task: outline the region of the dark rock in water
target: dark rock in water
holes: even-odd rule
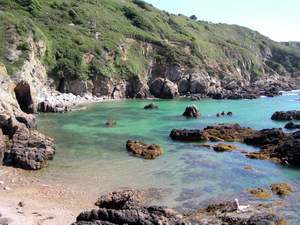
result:
[[[203,137],[203,131],[195,129],[196,130],[183,130],[173,129],[169,135],[171,139],[179,141],[200,141],[204,140]]]
[[[271,118],[272,120],[283,121],[296,120],[300,120],[300,111],[292,110],[294,111],[279,111],[274,113]]]
[[[221,116],[225,116],[225,112],[223,111],[221,114]]]
[[[84,225],[89,224],[93,225],[106,224],[130,224],[134,225],[145,224],[150,224],[148,225],[155,224],[179,224],[190,224],[183,221],[177,212],[174,211],[174,210],[163,207],[153,206],[144,206],[144,193],[140,191],[130,190],[125,190],[111,193],[105,196],[100,197],[96,204],[100,208],[97,210],[93,210],[89,212],[84,212],[80,214],[77,218],[77,222],[73,223],[73,225]]]
[[[42,168],[45,164],[47,160],[52,160],[55,153],[54,141],[50,138],[43,135],[37,132],[21,128],[17,130],[12,139],[12,146],[10,150],[5,152],[4,159],[4,164],[7,165],[21,168],[29,170],[37,170]]]
[[[232,112],[228,112],[227,114],[228,116],[232,116],[234,114]]]
[[[145,159],[154,159],[162,155],[163,155],[164,151],[163,150],[159,145],[148,145],[140,141],[138,141],[128,140],[126,146],[127,150],[137,156],[139,156]]]
[[[155,103],[151,103],[147,105],[143,108],[147,110],[158,109],[159,108],[158,105],[154,104]]]
[[[185,112],[184,111],[183,116],[187,117],[188,118],[199,118],[200,116],[200,114],[196,106],[194,105],[186,107]]]
[[[273,154],[282,159],[283,162],[286,162],[292,165],[296,165],[299,166],[300,164],[300,139],[292,139],[285,141],[275,149]]]
[[[219,117],[220,117],[220,113],[217,113],[216,116]]]
[[[105,124],[107,127],[116,127],[117,125],[117,121],[112,119],[110,119],[106,121]]]
[[[291,130],[296,129],[300,129],[300,124],[295,124],[292,122],[290,122],[286,124],[285,127],[287,129]]]

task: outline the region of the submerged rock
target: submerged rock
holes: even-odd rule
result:
[[[147,105],[144,107],[144,109],[149,110],[158,109],[159,108],[158,105],[154,104],[155,103],[151,103]]]
[[[278,195],[281,196],[287,196],[293,193],[294,191],[293,187],[290,185],[286,183],[279,183],[277,184],[273,184],[271,185],[271,189],[273,193]]]
[[[257,188],[255,189],[251,189],[247,190],[251,195],[257,198],[262,199],[267,199],[272,198],[272,194],[266,189],[261,188]]]
[[[214,151],[219,152],[230,152],[236,150],[237,148],[236,146],[228,144],[223,144],[221,143],[215,146],[213,146]]]
[[[173,129],[169,135],[171,139],[179,141],[203,141],[205,140],[203,135],[203,131],[197,129],[191,130],[186,130]]]
[[[126,146],[127,150],[137,156],[139,156],[145,159],[154,159],[162,155],[163,155],[164,152],[162,148],[158,145],[148,145],[140,141],[130,140],[128,140]]]
[[[196,106],[194,105],[186,107],[185,112],[184,111],[183,116],[187,117],[188,118],[199,118],[200,116],[200,114]]]
[[[271,118],[272,120],[283,121],[296,120],[300,120],[300,111],[292,110],[294,111],[279,111],[274,113]]]
[[[105,126],[110,127],[116,127],[117,125],[117,121],[112,119],[110,119],[105,122]]]

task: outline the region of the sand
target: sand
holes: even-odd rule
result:
[[[89,196],[87,193],[77,192],[58,185],[52,186],[46,183],[41,183],[38,178],[26,178],[27,171],[25,171],[13,168],[4,167],[0,167],[0,214],[2,215],[0,218],[0,223],[7,220],[9,225],[68,225],[75,221],[78,214],[85,210],[92,209],[95,201],[96,201],[95,196]],[[23,203],[19,205],[20,201]]]

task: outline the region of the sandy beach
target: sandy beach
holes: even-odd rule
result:
[[[33,178],[27,179],[25,174],[28,172],[17,169],[4,167],[0,167],[0,224],[21,225],[61,225],[70,224],[75,221],[78,214],[84,210],[92,208],[95,200],[92,196],[88,196],[86,193],[74,192],[62,186],[51,186],[46,183],[42,183],[37,179]]]

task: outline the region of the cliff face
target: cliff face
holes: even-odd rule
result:
[[[49,86],[62,92],[73,93],[81,96],[86,95],[105,96],[114,98],[135,97],[147,97],[152,96],[166,98],[189,94],[202,94],[212,96],[219,95],[226,96],[234,90],[242,93],[244,87],[273,84],[282,89],[289,89],[299,84],[300,66],[299,43],[277,43],[249,29],[233,25],[219,24],[214,24],[189,18],[181,15],[174,15],[159,10],[141,0],[105,0],[79,1],[71,0],[62,2],[41,0],[19,1],[4,0],[0,2],[0,37],[1,41],[0,54],[0,60],[6,67],[10,75],[19,79],[25,74],[30,87],[34,90],[34,86]],[[47,74],[54,82],[48,82]],[[36,61],[37,56],[41,61]],[[31,71],[28,77],[27,71]]]

